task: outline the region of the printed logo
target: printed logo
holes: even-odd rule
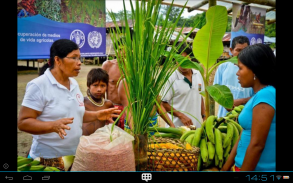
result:
[[[201,91],[201,84],[198,84],[198,91]]]
[[[253,36],[252,39],[250,41],[250,45],[254,45],[256,42],[256,40]]]
[[[101,33],[100,33],[96,31],[93,31],[89,33],[88,36],[88,43],[91,48],[99,48],[101,45],[102,41],[102,37]]]
[[[70,40],[74,41],[79,47],[79,48],[83,47],[83,46],[85,42],[85,37],[84,33],[80,30],[77,29],[73,31],[70,36]]]
[[[82,100],[80,95],[78,94],[76,94],[76,97],[79,104],[79,106],[84,106],[84,104]]]
[[[260,38],[258,38],[257,41],[257,43],[262,43],[262,39]]]

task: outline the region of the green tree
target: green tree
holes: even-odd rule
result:
[[[115,17],[116,21],[122,21],[120,20],[124,21],[124,14],[123,10],[118,11],[117,13],[113,12],[113,13]],[[129,20],[132,19],[132,12],[127,10],[126,11],[127,15],[127,19]],[[112,21],[111,16],[110,18],[108,11],[106,14],[106,20],[107,22],[111,22]]]
[[[265,35],[269,37],[276,37],[276,23],[269,24],[269,26],[266,22],[265,27]]]
[[[232,17],[228,16],[227,26],[226,31],[227,32],[231,32],[231,28],[232,24],[231,26],[232,22]]]
[[[173,7],[175,6],[171,7],[171,11],[170,12],[168,19],[169,21],[174,22],[177,18],[179,14],[182,9],[183,8],[177,7]],[[160,13],[164,15],[168,12],[168,10],[170,7],[169,5],[161,5]]]

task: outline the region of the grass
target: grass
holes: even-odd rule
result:
[[[17,71],[17,75],[23,75],[34,74],[38,74],[38,70],[24,70],[22,71]]]

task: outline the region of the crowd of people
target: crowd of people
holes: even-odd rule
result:
[[[79,138],[83,135],[90,135],[100,128],[114,121],[128,104],[125,87],[127,84],[124,79],[120,80],[121,74],[119,70],[118,61],[125,60],[124,46],[118,48],[118,59],[105,61],[101,68],[94,68],[87,74],[87,91],[85,96],[81,93],[78,83],[73,77],[77,76],[81,67],[81,57],[79,47],[75,42],[65,39],[59,39],[54,42],[50,49],[50,58],[40,71],[40,75],[27,84],[26,91],[18,117],[18,128],[33,135],[33,140],[29,154],[32,158],[40,157],[51,158],[75,153],[79,142]],[[227,62],[220,65],[217,70],[213,84],[225,85],[231,90],[234,100],[234,106],[245,105],[239,117],[239,123],[243,128],[239,140],[234,146],[228,160],[223,166],[222,171],[229,171],[232,167],[236,170],[247,171],[253,170],[266,171],[276,171],[275,153],[276,97],[276,60],[274,54],[268,45],[260,44],[250,45],[247,37],[240,36],[234,38],[230,50],[233,55],[238,57],[238,64]],[[158,101],[162,108],[154,107],[154,111],[150,116],[150,126],[158,125],[158,116],[162,117],[167,127],[193,126],[200,127],[202,122],[206,120],[204,100],[200,93],[205,90],[203,78],[200,72],[194,69],[187,69],[179,67],[170,77],[166,85],[167,91],[162,92],[162,96],[158,96]],[[184,43],[176,53],[188,58],[193,50]],[[132,128],[131,123],[127,124],[124,114],[116,125],[126,131]],[[221,106],[219,108],[218,117],[225,116],[228,110]]]

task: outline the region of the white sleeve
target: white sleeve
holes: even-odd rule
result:
[[[44,105],[45,107],[45,102],[44,97],[40,89],[35,83],[29,82],[26,87],[26,89],[24,97],[22,104],[22,106],[23,106],[39,111],[43,111]]]
[[[164,86],[161,91],[161,93],[162,101],[167,102],[171,100],[173,96],[173,94],[174,94],[172,85],[174,81],[172,81],[169,79]]]

